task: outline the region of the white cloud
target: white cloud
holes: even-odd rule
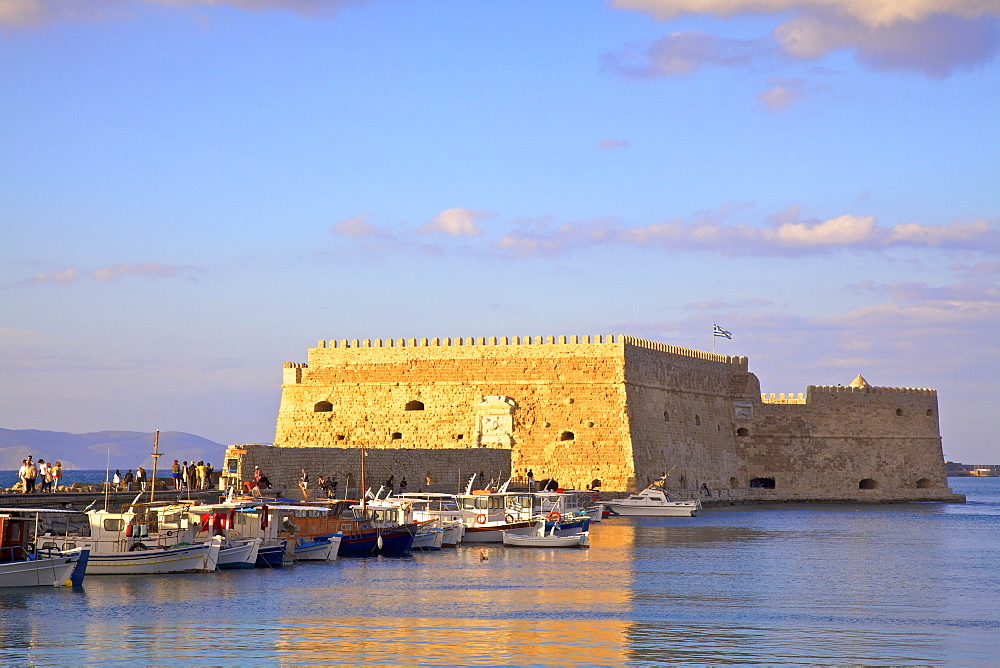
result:
[[[772,77],[769,81],[770,88],[760,93],[757,98],[758,102],[770,111],[784,111],[794,102],[802,97],[806,87],[805,79],[783,79]]]
[[[61,271],[39,273],[34,276],[17,282],[12,285],[49,284],[67,285],[80,282],[84,280],[92,280],[101,283],[112,282],[126,276],[144,276],[158,278],[173,278],[184,272],[196,271],[195,267],[183,265],[167,265],[160,263],[143,263],[139,264],[118,264],[88,272],[83,272],[75,268],[71,268]]]
[[[479,236],[483,230],[475,224],[480,220],[491,216],[489,212],[458,207],[443,210],[430,221],[416,230],[420,234],[425,234],[433,232],[439,232],[453,236]]]
[[[613,7],[646,12],[661,20],[673,19],[685,14],[708,14],[725,17],[743,13],[762,13],[767,14],[802,11],[820,11],[852,18],[864,24],[874,26],[890,25],[895,23],[921,21],[935,15],[952,15],[964,18],[1000,15],[1000,6],[994,0],[613,0]]]
[[[617,8],[647,12],[659,20],[670,20],[685,14],[705,14],[725,17],[743,13],[764,14],[786,14],[790,17],[774,30],[772,46],[779,46],[786,56],[804,60],[817,59],[837,50],[853,51],[858,62],[875,70],[908,70],[939,78],[948,76],[957,69],[976,66],[992,59],[1000,49],[1000,3],[995,0],[614,0]],[[674,33],[654,43],[643,55],[647,62],[634,62],[635,55],[609,57],[610,64],[623,74],[634,76],[662,76],[688,74],[707,64],[725,65],[760,64],[770,45],[757,40],[740,41],[701,33]],[[772,103],[782,100],[781,90],[770,94]]]
[[[378,232],[378,228],[368,220],[371,214],[362,214],[336,223],[331,227],[331,231],[335,234],[342,236],[353,237],[361,237],[370,236]]]
[[[636,227],[620,227],[610,219],[564,224],[556,226],[536,225],[513,230],[498,241],[494,247],[520,256],[563,252],[580,247],[615,243],[642,246],[655,246],[678,251],[705,251],[731,255],[799,255],[835,252],[846,249],[877,251],[895,247],[924,248],[944,247],[979,252],[1000,248],[1000,230],[997,223],[981,220],[968,223],[953,222],[943,225],[907,224],[890,227],[878,226],[874,217],[847,214],[824,220],[791,219],[798,213],[793,209],[783,212],[768,226],[757,227],[750,225],[728,223],[728,217],[739,207],[722,207],[717,211],[700,213],[689,219],[678,219]]]

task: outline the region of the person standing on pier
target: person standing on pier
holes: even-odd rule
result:
[[[146,472],[144,468],[140,466],[137,469],[135,476],[135,481],[139,488],[140,492],[146,492],[146,487],[147,481]]]
[[[62,480],[62,461],[57,459],[55,464],[52,468],[52,492],[59,492],[59,481]]]
[[[179,465],[178,460],[174,459],[171,469],[171,473],[174,485],[174,490],[179,490],[182,488],[182,484],[181,477],[182,477],[180,463]]]
[[[47,492],[47,485],[46,481],[49,467],[45,460],[40,458],[37,470],[38,476],[40,483],[38,488],[40,492]]]
[[[304,500],[307,501],[309,500],[308,491],[308,475],[306,469],[302,468],[301,471],[301,475],[299,483],[300,488],[302,491]]]
[[[132,469],[128,469],[126,473],[122,479],[122,483],[125,487],[125,491],[131,492],[134,479],[134,475]]]
[[[20,468],[18,472],[19,481],[21,482],[22,490],[23,493],[27,493],[27,483],[26,481],[28,464],[27,466],[27,459],[24,459]]]
[[[119,488],[122,481],[122,475],[119,469],[116,470],[112,479],[112,483],[114,487],[114,491],[117,492],[119,491]]]

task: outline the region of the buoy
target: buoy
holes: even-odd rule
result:
[[[380,534],[377,538],[377,545],[380,550],[383,548],[383,539],[381,535]]]
[[[481,551],[480,553],[480,557],[481,561],[488,561],[489,556],[488,555],[485,551]]]
[[[72,587],[73,582],[69,579],[68,579],[64,582],[64,586],[68,587]]]

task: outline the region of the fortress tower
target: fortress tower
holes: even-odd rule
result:
[[[761,395],[758,378],[748,371],[748,359],[685,349],[623,335],[323,341],[308,352],[308,363],[286,363],[274,448],[266,448],[272,465],[295,471],[305,461],[317,468],[338,453],[356,452],[361,447],[393,454],[398,465],[412,467],[411,478],[430,481],[444,468],[459,465],[472,472],[482,462],[503,466],[516,477],[532,469],[536,479],[552,477],[568,488],[598,483],[603,491],[633,491],[670,470],[669,486],[695,493],[706,487],[717,497],[786,500],[960,500],[947,487],[938,422],[936,391],[871,387],[862,379],[847,387],[808,387],[806,395]],[[235,446],[248,456],[265,457],[251,446]]]

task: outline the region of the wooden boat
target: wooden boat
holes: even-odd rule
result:
[[[694,516],[703,509],[700,500],[690,500],[676,501],[671,498],[665,488],[657,481],[637,494],[631,495],[625,498],[608,502],[604,504],[614,513],[627,516]]]
[[[568,533],[560,533],[556,527],[547,532],[542,521],[531,527],[504,531],[502,538],[504,546],[527,547],[544,547],[548,548],[561,547],[589,547],[589,531],[576,531]]]
[[[78,539],[91,549],[87,573],[94,575],[127,574],[157,574],[191,572],[210,572],[216,570],[219,551],[222,546],[222,540],[215,540],[210,543],[193,544],[178,540],[178,536],[163,536],[150,531],[151,525],[132,508],[122,513],[116,513],[105,510],[91,510],[86,512],[90,525],[91,537]]]
[[[47,549],[43,548],[36,551],[32,546],[38,544],[36,538],[39,527],[39,514],[53,512],[68,512],[45,509],[0,509],[0,588],[75,585],[82,584],[91,550],[84,548],[74,548],[63,552],[54,545]],[[23,516],[25,512],[34,514],[34,518]]]

